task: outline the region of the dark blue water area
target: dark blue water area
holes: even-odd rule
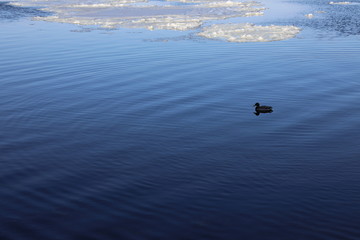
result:
[[[23,17],[48,16],[52,14],[49,12],[43,11],[39,9],[31,7],[22,7],[14,6],[7,2],[0,1],[0,21],[12,21],[18,19],[25,18]]]
[[[236,44],[184,36],[188,33],[153,32],[134,29],[80,31],[78,26],[23,20],[0,23],[0,240],[178,239],[331,240],[360,240],[360,139],[360,82],[360,43],[357,35],[318,38],[317,30],[307,27],[294,39],[276,42]],[[273,106],[273,113],[254,115],[254,102]],[[168,41],[162,40],[171,35]]]

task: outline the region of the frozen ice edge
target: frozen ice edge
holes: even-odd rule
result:
[[[142,0],[55,0],[50,2],[47,0],[18,0],[13,3],[17,5],[43,7],[44,10],[53,12],[54,16],[40,17],[33,18],[37,20],[84,25],[98,25],[104,28],[144,28],[150,30],[175,30],[179,31],[198,30],[197,35],[203,37],[211,39],[223,40],[231,42],[257,42],[278,41],[292,38],[300,32],[300,28],[293,26],[259,26],[252,24],[237,24],[233,23],[225,24],[212,24],[211,26],[203,27],[204,23],[211,21],[240,17],[255,16],[263,15],[264,8],[261,3],[253,1],[245,2],[241,2],[230,0],[168,0],[169,2],[188,3],[192,5],[177,5],[177,6],[165,4],[161,6],[152,5],[150,1]],[[135,10],[140,12],[140,16],[132,16],[130,12]],[[173,14],[177,12],[181,14]]]
[[[208,27],[203,28],[201,32],[198,33],[198,35],[206,38],[224,40],[231,42],[261,42],[278,41],[287,39],[295,37],[300,31],[300,28],[293,26],[277,26],[273,25],[267,26],[259,26],[248,23],[243,24],[215,24]]]
[[[342,2],[335,2],[331,1],[330,3],[329,1],[329,4],[334,5],[357,5],[360,3],[356,2],[350,2],[346,1]]]
[[[82,4],[84,3],[54,4],[49,5],[43,10],[54,12],[54,16],[40,17],[33,18],[36,20],[78,24],[79,25],[98,25],[104,28],[145,28],[151,30],[175,30],[182,31],[198,29],[206,22],[214,20],[220,20],[238,17],[242,17],[263,15],[264,8],[259,2],[240,2],[228,0],[223,0],[211,1],[207,0],[189,5],[171,5],[167,4],[159,6],[151,5],[151,2],[145,5],[133,4],[134,2],[139,3],[144,2],[144,0],[122,0],[120,4],[128,4],[126,5],[121,5],[113,3],[109,6],[104,3],[100,4]]]

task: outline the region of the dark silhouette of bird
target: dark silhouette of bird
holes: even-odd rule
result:
[[[260,103],[256,103],[254,104],[255,110],[254,114],[257,115],[259,115],[261,113],[269,113],[273,112],[272,107],[270,106],[264,106],[266,105],[261,106]]]

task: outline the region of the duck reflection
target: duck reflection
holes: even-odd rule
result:
[[[256,103],[254,104],[255,110],[254,114],[258,116],[262,113],[269,113],[273,112],[273,110],[271,106],[266,106],[264,105],[262,106],[258,103]]]

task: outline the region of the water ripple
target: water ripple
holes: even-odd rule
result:
[[[279,43],[233,45],[219,42],[144,42],[142,37],[120,31],[107,35],[98,32],[80,33],[70,32],[71,26],[40,23],[24,29],[15,22],[0,28],[0,111],[0,156],[0,239],[211,239],[292,239],[295,235],[299,239],[357,239],[360,195],[358,189],[359,155],[358,144],[359,114],[355,103],[359,102],[357,77],[359,73],[358,41],[351,38],[339,38],[331,40],[308,38]],[[273,113],[254,116],[254,102],[273,105]]]

